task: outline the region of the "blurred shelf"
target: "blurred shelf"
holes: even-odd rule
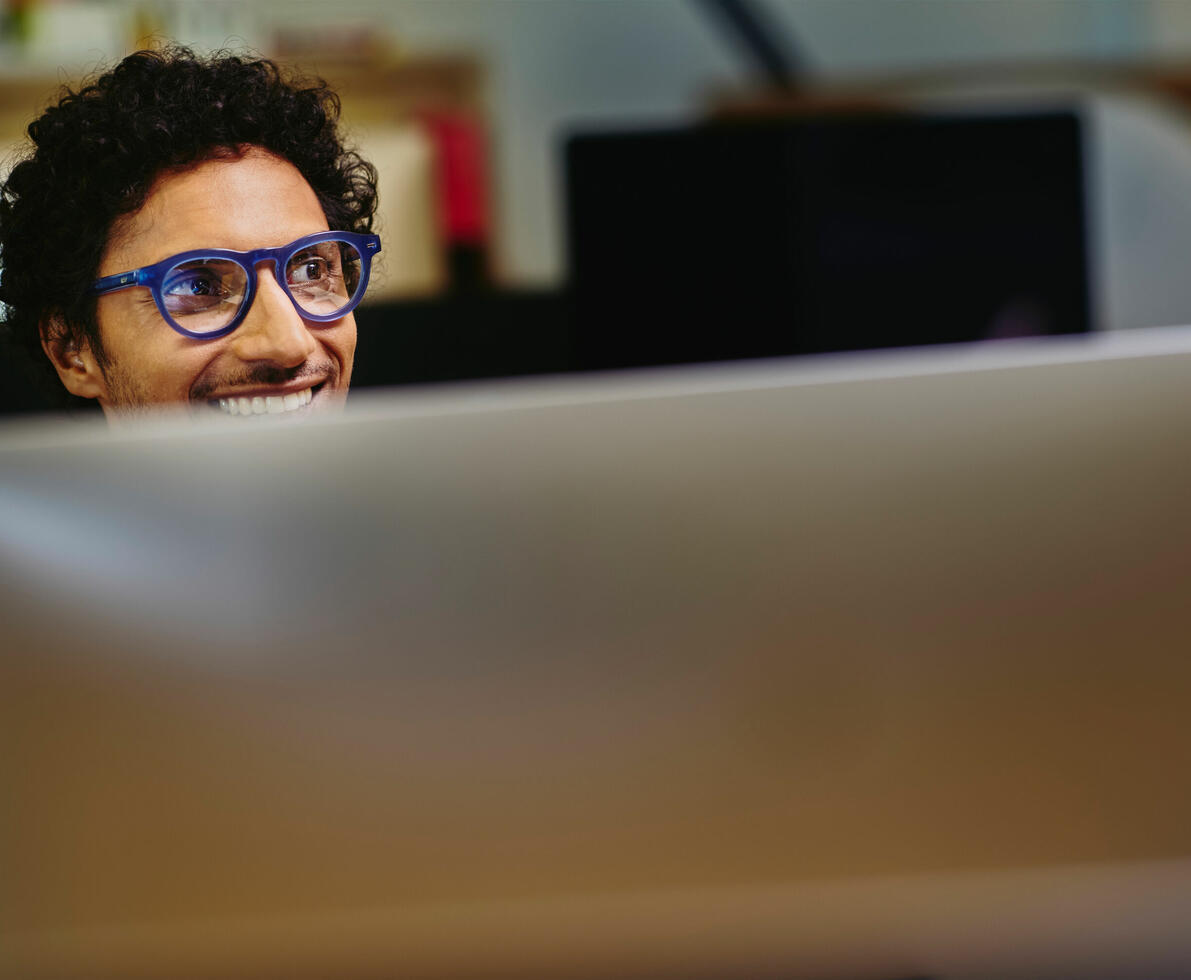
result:
[[[1191,57],[1137,60],[1073,58],[1032,61],[987,61],[890,72],[862,74],[821,82],[814,82],[789,90],[714,90],[704,99],[707,112],[715,118],[809,115],[833,113],[896,111],[939,96],[995,97],[1009,99],[1073,99],[1089,94],[1127,94],[1162,98],[1191,110]]]
[[[480,60],[469,54],[390,58],[386,59],[333,57],[276,58],[279,62],[303,75],[323,77],[341,97],[345,119],[356,125],[403,121],[422,111],[447,109],[482,112],[484,76]],[[56,99],[63,86],[78,86],[86,77],[44,70],[8,68],[0,71],[0,139],[13,139],[23,134],[25,127]]]

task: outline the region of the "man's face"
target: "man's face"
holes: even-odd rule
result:
[[[148,287],[131,288],[99,296],[97,308],[99,328],[108,363],[102,370],[89,351],[78,352],[72,363],[85,369],[75,380],[82,388],[74,393],[97,398],[108,416],[175,402],[203,414],[247,407],[292,417],[343,403],[351,379],[357,327],[351,314],[327,324],[304,321],[276,280],[271,263],[257,267],[258,290],[244,321],[228,336],[200,341],[178,334],[160,316]],[[293,165],[264,151],[252,148],[238,158],[216,159],[159,179],[140,210],[117,225],[98,269],[100,277],[140,268],[185,251],[212,248],[242,251],[286,245],[300,237],[329,229],[314,192]]]

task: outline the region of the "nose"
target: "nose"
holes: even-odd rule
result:
[[[276,278],[272,263],[264,262],[257,268],[257,289],[252,305],[243,321],[231,336],[231,346],[237,357],[244,361],[270,361],[285,367],[295,367],[303,363],[317,348],[317,342]]]

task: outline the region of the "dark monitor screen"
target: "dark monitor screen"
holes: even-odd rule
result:
[[[576,367],[595,368],[727,359],[1087,331],[1090,324],[1080,121],[1074,111],[968,117],[912,115],[715,123],[691,128],[573,135],[566,145],[569,250]]]

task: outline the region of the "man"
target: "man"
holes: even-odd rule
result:
[[[0,296],[10,337],[38,355],[70,394],[96,401],[110,419],[173,403],[193,412],[296,417],[344,402],[351,378],[357,331],[352,311],[363,295],[379,240],[370,231],[377,200],[375,169],[345,148],[337,131],[338,99],[322,82],[306,85],[285,80],[272,62],[234,57],[199,58],[183,47],[159,52],[139,51],[77,93],[69,92],[29,127],[34,152],[15,166],[0,192]]]

